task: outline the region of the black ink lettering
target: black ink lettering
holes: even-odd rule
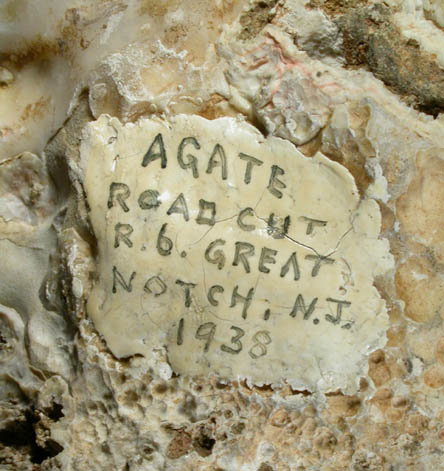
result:
[[[129,208],[125,202],[125,200],[129,198],[130,194],[130,189],[127,184],[114,182],[110,184],[109,196],[107,206],[109,209],[113,207],[116,200],[119,204],[124,212],[129,212]]]
[[[181,193],[172,204],[170,208],[168,210],[166,215],[170,215],[174,213],[183,214],[185,221],[189,221],[189,214],[187,205],[183,193]]]
[[[303,319],[305,320],[309,319],[313,312],[315,308],[318,298],[314,298],[311,302],[307,309],[305,303],[303,296],[299,294],[296,299],[294,306],[290,314],[290,316],[294,318],[300,310],[303,314]]]
[[[216,250],[212,255],[212,257],[210,253],[213,248],[217,245],[225,245],[226,242],[222,239],[216,239],[215,241],[211,242],[205,252],[204,256],[205,258],[209,263],[216,264],[219,270],[220,270],[224,267],[225,263],[225,257],[224,253],[220,250]]]
[[[239,354],[242,349],[242,344],[240,340],[245,334],[244,330],[240,328],[235,326],[231,326],[230,328],[236,332],[236,336],[235,334],[230,340],[232,344],[236,345],[236,349],[226,346],[225,344],[221,345],[221,350],[227,353],[234,354]]]
[[[138,199],[138,203],[140,208],[144,210],[147,209],[157,208],[161,203],[159,199],[159,192],[155,190],[144,190],[140,195]]]
[[[288,230],[290,225],[290,216],[286,216],[281,227],[280,228],[276,226],[275,214],[271,213],[267,222],[267,233],[275,239],[282,239],[288,234]],[[280,220],[282,218],[277,218]]]
[[[235,242],[235,254],[234,259],[232,265],[235,266],[239,265],[239,261],[241,261],[245,269],[246,273],[250,273],[250,267],[249,263],[247,259],[248,256],[254,255],[255,248],[252,244],[245,242]]]
[[[167,286],[163,280],[158,276],[151,276],[146,282],[144,286],[144,291],[150,294],[154,294],[155,298],[163,294],[167,291]]]
[[[265,273],[269,273],[270,269],[264,265],[268,263],[273,264],[277,263],[274,257],[277,255],[277,251],[266,247],[263,247],[261,251],[259,263],[259,267],[258,268],[260,272]]]
[[[142,166],[145,167],[151,162],[160,158],[161,160],[161,168],[163,169],[167,167],[167,159],[163,139],[161,134],[159,133],[155,138],[149,148],[142,161]]]
[[[131,225],[129,224],[125,224],[117,223],[115,226],[115,239],[114,248],[118,248],[120,245],[120,241],[123,241],[130,249],[133,245],[133,244],[129,237],[132,233],[134,231]]]
[[[136,272],[132,272],[129,279],[128,284],[125,280],[122,275],[117,269],[114,265],[113,268],[113,283],[112,292],[115,293],[117,292],[117,283],[120,284],[123,289],[128,292],[132,292],[132,283],[134,278],[136,274]]]
[[[224,292],[224,288],[222,286],[218,285],[214,285],[210,287],[207,297],[209,301],[212,306],[217,306],[219,305],[219,301],[218,301],[214,298],[214,294],[217,292],[218,293],[222,293]]]
[[[309,235],[313,233],[314,226],[317,226],[324,227],[327,225],[327,221],[319,220],[310,218],[305,216],[302,216],[298,219],[307,223],[306,235]]]
[[[166,230],[167,224],[168,223],[164,223],[162,226],[157,239],[156,247],[160,255],[165,256],[166,256],[170,255],[173,247],[173,243],[172,240],[164,235]]]
[[[191,154],[187,154],[188,161],[186,163],[183,159],[183,151],[185,146],[190,143],[198,150],[200,149],[200,145],[197,140],[193,137],[187,137],[182,140],[179,146],[177,158],[180,166],[183,169],[191,168],[194,179],[199,177],[197,163],[197,158]]]
[[[195,222],[198,224],[206,224],[212,226],[216,223],[215,219],[216,211],[216,202],[209,202],[200,198],[199,203],[199,212]],[[211,217],[204,217],[204,211],[209,210],[211,214]]]
[[[293,252],[287,262],[283,265],[280,273],[280,277],[285,277],[289,271],[290,270],[290,266],[292,266],[294,274],[294,281],[296,281],[300,279],[300,272],[296,252]]]
[[[337,308],[336,317],[332,316],[333,315],[327,314],[325,316],[326,320],[336,325],[340,323],[342,315],[342,311],[344,307],[349,307],[351,304],[351,302],[333,299],[334,298],[327,298],[327,302],[332,302],[337,304]]]
[[[208,322],[199,326],[196,332],[195,337],[196,339],[205,340],[206,340],[206,342],[204,346],[204,353],[208,352],[209,348],[210,345],[214,337],[216,326],[217,325],[213,322]]]
[[[239,152],[239,158],[247,162],[246,169],[244,177],[244,181],[247,185],[251,182],[253,165],[257,166],[261,166],[263,163],[263,161],[249,155],[245,154],[241,152],[240,154]]]
[[[185,296],[185,307],[190,307],[191,305],[192,300],[191,293],[191,288],[195,288],[196,284],[189,282],[185,282],[177,278],[176,283],[176,284],[184,288]]]
[[[184,322],[184,318],[180,318],[179,323],[177,335],[177,345],[182,345],[183,343],[183,338]]]
[[[251,287],[246,297],[243,296],[238,293],[238,285],[236,285],[233,291],[232,296],[230,307],[231,308],[235,307],[239,301],[240,302],[243,303],[242,318],[246,319],[247,315],[247,311],[251,303],[254,293],[255,289]]]
[[[249,354],[251,358],[256,359],[263,356],[267,354],[267,350],[266,345],[268,345],[272,342],[269,331],[258,331],[253,337],[254,345],[250,348]],[[256,351],[259,349],[259,352]],[[262,335],[262,339],[260,338]]]
[[[227,168],[226,157],[225,152],[223,148],[220,144],[216,144],[210,158],[206,172],[207,174],[211,174],[214,167],[221,166],[222,179],[225,180],[227,179]],[[216,160],[217,155],[219,158],[219,160]]]
[[[278,179],[278,176],[281,176],[285,174],[285,171],[277,165],[273,165],[271,168],[271,173],[268,186],[267,187],[271,194],[278,198],[282,198],[283,194],[279,189],[285,189],[286,185],[282,181]]]
[[[256,228],[255,227],[254,225],[244,223],[243,219],[247,216],[252,216],[254,215],[254,211],[251,207],[247,207],[242,210],[239,214],[237,220],[237,222],[240,228],[245,231],[252,231]]]
[[[325,256],[315,255],[310,254],[305,256],[305,259],[314,260],[315,260],[311,275],[313,276],[311,277],[316,277],[319,273],[321,265],[322,264],[324,263],[329,264],[333,264],[335,260],[330,258],[327,257],[329,256]]]

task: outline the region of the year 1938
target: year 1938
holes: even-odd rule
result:
[[[272,341],[269,331],[265,330],[259,330],[252,337],[252,345],[248,352],[249,356],[254,359],[257,359],[266,355],[267,353],[267,347]],[[195,332],[194,336],[196,339],[204,341],[203,350],[206,354],[210,350],[216,331],[217,325],[213,322],[207,322],[200,325]],[[245,335],[245,331],[239,327],[232,325],[230,328],[234,334],[231,338],[228,346],[224,343],[220,346],[220,350],[226,353],[234,355],[239,354],[243,348],[243,344],[241,340]],[[177,345],[182,345],[184,340],[185,326],[185,322],[184,318],[180,318],[177,330]]]

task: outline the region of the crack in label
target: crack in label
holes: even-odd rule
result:
[[[265,139],[251,127],[228,117],[211,121],[195,116],[176,116],[173,121],[145,120],[124,126],[118,120],[104,116],[87,127],[81,149],[84,182],[92,225],[98,240],[98,278],[88,301],[88,312],[115,355],[122,357],[137,353],[149,356],[153,348],[165,346],[173,369],[180,373],[192,374],[216,373],[228,377],[245,377],[256,383],[278,383],[284,379],[295,387],[353,390],[365,353],[384,344],[387,319],[384,303],[373,286],[373,277],[391,268],[392,262],[386,241],[379,239],[380,214],[377,204],[371,200],[361,200],[352,177],[345,168],[320,154],[307,159],[289,143],[277,138]]]

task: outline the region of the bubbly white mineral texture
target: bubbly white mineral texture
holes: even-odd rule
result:
[[[444,216],[444,12],[441,0],[96,0],[0,0],[0,470],[152,471],[444,471]]]

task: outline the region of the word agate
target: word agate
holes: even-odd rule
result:
[[[285,381],[295,387],[324,390],[354,390],[367,353],[383,345],[388,321],[384,303],[373,284],[374,277],[390,269],[392,264],[387,242],[379,237],[380,215],[377,203],[370,199],[361,199],[351,175],[345,168],[319,153],[312,158],[305,157],[290,143],[278,138],[265,138],[252,127],[233,118],[222,118],[211,121],[195,116],[178,115],[169,121],[143,119],[134,124],[122,124],[116,119],[104,115],[86,127],[81,148],[81,165],[92,226],[98,243],[98,277],[88,301],[88,313],[116,357],[125,357],[138,353],[150,358],[154,349],[164,347],[173,369],[182,374],[218,374],[227,378],[243,377],[256,384],[275,384]]]

